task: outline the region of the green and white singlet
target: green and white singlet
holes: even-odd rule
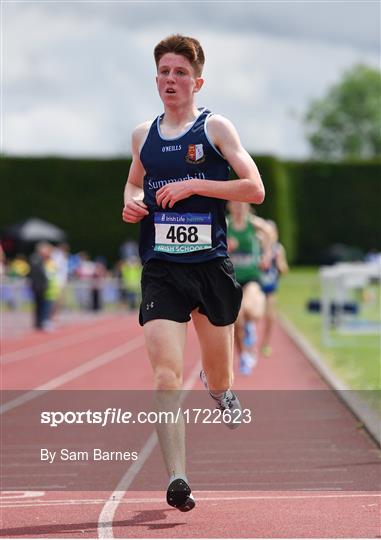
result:
[[[232,220],[228,218],[228,223],[227,232],[228,238],[232,238],[236,240],[237,246],[234,251],[230,251],[229,255],[234,266],[237,280],[241,285],[243,285],[251,281],[260,281],[261,271],[259,267],[260,255],[260,245],[253,225],[248,217],[244,229],[238,229],[234,228]]]

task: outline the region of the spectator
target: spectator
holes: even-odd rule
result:
[[[95,261],[93,267],[93,272],[91,282],[91,309],[94,311],[100,311],[103,306],[101,292],[102,294],[103,282],[105,277],[107,273],[105,262],[103,257],[98,257]]]
[[[139,250],[137,242],[132,240],[128,240],[120,246],[120,257],[122,260],[126,260],[130,258],[131,257],[138,257],[139,255]]]
[[[91,280],[94,274],[94,262],[90,260],[90,258],[87,252],[79,252],[78,255],[78,262],[77,267],[75,273],[76,278],[78,278],[78,283],[75,289],[77,297],[77,300],[81,309],[89,309],[91,306],[90,294],[91,294],[90,288]]]
[[[58,271],[56,264],[53,258],[53,247],[49,246],[49,251],[44,255],[43,260],[44,269],[47,280],[47,285],[44,296],[45,301],[44,304],[44,314],[43,329],[46,331],[51,331],[53,327],[52,319],[55,312],[55,306],[60,296],[61,289],[59,284]]]
[[[140,288],[141,268],[140,259],[136,256],[131,256],[126,260],[120,261],[118,265],[118,275],[120,282],[120,291],[121,301],[126,304],[131,309],[135,309],[140,299]]]
[[[30,267],[25,256],[19,253],[10,263],[8,269],[8,275],[11,277],[20,278],[24,278],[28,275],[30,271]]]
[[[5,275],[6,259],[4,251],[0,243],[0,276],[4,276]]]
[[[68,278],[69,267],[68,265],[69,251],[69,247],[66,243],[62,243],[53,249],[52,256],[56,269],[56,279],[58,290],[58,296],[57,300],[54,305],[53,312],[53,316],[56,316],[63,305],[65,300],[65,295]]]
[[[40,330],[44,329],[44,325],[46,321],[47,310],[45,294],[48,286],[48,279],[45,270],[45,260],[50,257],[51,249],[50,244],[42,242],[36,245],[35,251],[30,258],[30,271],[29,276],[34,305],[34,327]]]

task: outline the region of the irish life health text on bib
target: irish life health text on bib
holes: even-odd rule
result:
[[[211,233],[211,228],[212,222],[210,214],[188,213],[183,213],[155,212],[154,216],[155,230],[155,251],[159,251],[174,254],[189,253],[212,248]]]

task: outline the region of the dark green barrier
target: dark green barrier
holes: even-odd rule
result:
[[[110,262],[118,258],[118,246],[128,238],[137,238],[139,228],[122,222],[121,216],[123,204],[123,190],[129,167],[129,159],[103,160],[72,160],[56,158],[37,159],[21,158],[3,158],[0,162],[0,171],[2,179],[2,192],[6,195],[1,197],[1,219],[0,226],[32,217],[38,217],[53,223],[65,230],[68,234],[72,251],[85,250],[94,256],[105,255]]]
[[[379,202],[381,198],[380,163],[325,164],[312,162],[282,162],[272,157],[254,157],[266,187],[266,198],[263,204],[257,207],[258,215],[275,220],[279,224],[281,241],[286,247],[289,260],[301,263],[319,263],[324,249],[331,244],[340,242],[366,250],[381,247],[381,229],[379,223]],[[121,219],[123,200],[123,190],[130,163],[128,159],[95,160],[52,158],[19,158],[7,157],[0,160],[0,169],[2,190],[0,204],[0,227],[34,216],[52,222],[67,231],[72,251],[87,250],[92,256],[103,255],[111,262],[117,259],[119,245],[128,238],[137,239],[139,226],[124,224]]]
[[[342,163],[296,162],[284,164],[291,184],[295,225],[297,229],[297,253],[296,262],[307,264],[322,263],[328,246],[339,243],[358,248],[365,253],[372,248],[381,249],[380,203],[381,197],[380,162]]]
[[[292,185],[290,182],[288,171],[280,160],[272,158],[257,158],[255,159],[261,174],[266,190],[266,197],[264,202],[257,210],[258,215],[274,220],[278,225],[280,236],[280,240],[286,249],[288,258],[291,263],[294,259],[297,248],[297,224],[294,218],[295,217],[293,200]]]

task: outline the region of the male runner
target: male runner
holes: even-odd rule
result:
[[[278,289],[280,276],[288,273],[288,266],[286,252],[284,247],[279,241],[278,229],[276,223],[269,219],[267,222],[271,232],[271,262],[268,268],[261,276],[261,287],[266,299],[264,323],[263,343],[261,348],[263,356],[268,357],[271,355],[272,351],[270,344],[274,321],[276,317],[276,294]]]
[[[260,287],[262,270],[267,266],[271,258],[271,229],[265,220],[253,214],[248,203],[244,202],[230,201],[228,205],[229,213],[227,234],[229,254],[235,270],[237,280],[243,291],[243,296],[240,310],[235,325],[235,342],[239,357],[239,368],[242,375],[249,375],[256,364],[256,357],[253,347],[256,341],[256,330],[255,323],[261,319],[265,311],[265,296]]]
[[[195,106],[195,96],[203,86],[202,72],[205,55],[197,39],[174,34],[163,40],[155,47],[154,54],[157,70],[156,83],[165,111],[154,120],[138,125],[132,135],[132,161],[124,194],[123,220],[132,223],[140,222],[140,255],[143,263],[142,280],[142,298],[139,321],[143,325],[147,349],[154,372],[156,389],[160,391],[179,391],[182,386],[184,349],[188,322],[192,319],[200,342],[203,369],[202,378],[217,406],[226,412],[240,410],[239,401],[231,389],[233,378],[233,327],[241,304],[242,293],[227,253],[225,210],[226,200],[248,201],[259,204],[264,200],[264,188],[256,165],[242,146],[234,126],[225,118]],[[173,424],[158,424],[158,435],[170,479],[167,494],[167,503],[183,511],[188,511],[195,505],[185,473],[184,421]],[[166,407],[165,396],[169,392],[158,392],[159,407]],[[235,170],[239,180],[229,181],[229,165]],[[229,428],[238,425],[226,422]]]

